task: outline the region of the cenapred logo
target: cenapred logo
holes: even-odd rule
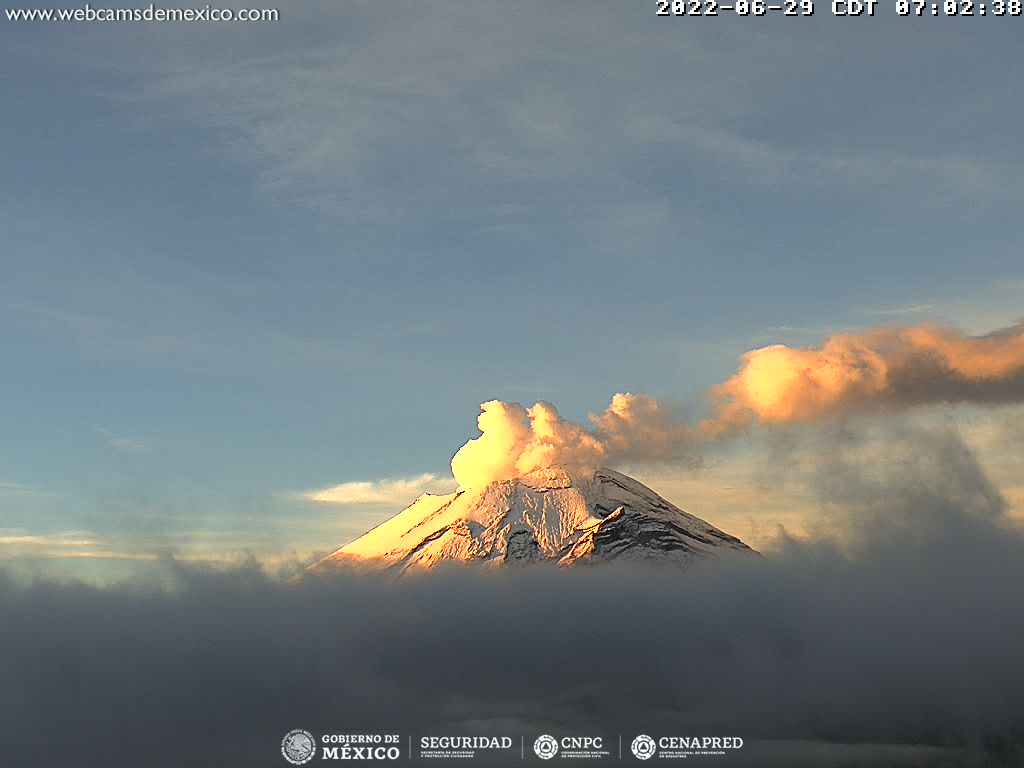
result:
[[[312,760],[315,755],[316,749],[315,739],[308,731],[301,729],[292,729],[283,739],[281,745],[281,751],[284,758],[293,765],[302,765]]]
[[[544,734],[537,738],[534,744],[534,750],[537,756],[545,760],[555,757],[558,752],[558,742],[552,735]]]
[[[645,734],[640,734],[632,742],[631,749],[635,757],[641,760],[646,760],[654,756],[657,750],[657,746],[655,740],[651,737]]]

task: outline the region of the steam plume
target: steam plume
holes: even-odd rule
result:
[[[482,404],[478,425],[482,436],[468,441],[452,459],[452,473],[463,488],[508,479],[551,465],[594,465],[613,461],[678,459],[686,456],[697,441],[734,435],[755,424],[814,422],[835,414],[945,402],[1000,403],[1024,401],[1024,323],[979,336],[969,336],[941,326],[883,327],[859,333],[834,335],[820,347],[793,348],[778,344],[744,353],[737,373],[711,390],[715,410],[710,418],[693,424],[676,421],[664,406],[648,395],[617,393],[604,411],[589,416],[590,427],[562,418],[552,404],[541,401],[529,408],[496,400]]]
[[[693,428],[684,424],[674,423],[659,403],[649,396],[617,393],[604,411],[589,417],[595,427],[589,428],[561,417],[553,404],[542,401],[527,409],[517,403],[507,403],[495,400],[482,404],[478,424],[482,436],[468,441],[452,458],[452,472],[462,487],[475,487],[492,481],[510,479],[533,470],[553,465],[596,465],[608,461],[629,459],[641,454],[650,458],[666,458],[682,452],[692,441]]]

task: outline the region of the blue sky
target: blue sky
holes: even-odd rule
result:
[[[4,360],[0,406],[0,542],[13,554],[68,551],[141,556],[164,550],[218,557],[248,551],[278,556],[338,546],[381,517],[387,505],[317,505],[299,498],[303,491],[351,482],[447,473],[448,459],[474,431],[478,403],[488,399],[550,400],[572,419],[601,408],[615,391],[643,391],[677,404],[696,404],[707,387],[734,372],[739,354],[770,343],[811,344],[833,331],[894,322],[939,321],[978,333],[1009,324],[1021,315],[1024,158],[1019,145],[1024,105],[1017,18],[902,18],[882,7],[875,19],[836,19],[822,3],[813,18],[655,18],[653,3],[329,3],[280,3],[281,21],[261,24],[0,24],[0,137],[0,350]]]

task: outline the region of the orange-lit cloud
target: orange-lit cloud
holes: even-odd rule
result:
[[[468,441],[452,459],[452,472],[461,486],[472,487],[517,476],[550,465],[594,465],[607,462],[676,459],[685,458],[697,441],[734,435],[755,424],[812,422],[840,413],[869,411],[873,408],[901,408],[939,402],[999,403],[1024,401],[1024,323],[979,336],[967,336],[955,330],[937,326],[886,327],[830,337],[822,347],[794,348],[778,345],[746,352],[737,373],[712,389],[714,415],[696,424],[675,420],[664,406],[649,396],[618,392],[606,409],[589,417],[590,427],[561,418],[554,406],[542,401],[529,408],[495,400],[482,404],[478,425],[482,436]]]
[[[903,407],[938,402],[994,403],[1024,401],[1024,325],[1020,324],[981,336],[968,336],[951,329],[931,325],[896,328],[880,328],[861,333],[835,335],[820,348],[792,348],[780,345],[755,350],[744,355],[739,372],[713,390],[718,403],[718,425],[725,429],[756,420],[765,423],[813,421],[837,412],[862,410],[875,406]]]

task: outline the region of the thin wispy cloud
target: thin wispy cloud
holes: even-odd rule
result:
[[[34,497],[51,496],[51,493],[42,489],[33,486],[15,482],[0,481],[0,497],[17,497],[21,496]]]
[[[107,533],[91,530],[44,530],[19,527],[0,528],[0,561],[33,560],[67,560],[154,561],[173,555],[175,559],[187,562],[229,563],[262,550],[257,539],[241,540],[237,532],[209,530],[183,530],[159,536],[134,536],[121,533]],[[283,555],[276,552],[266,554],[265,559],[268,563]]]
[[[921,314],[933,309],[934,304],[921,304],[915,303],[893,308],[863,309],[858,310],[860,314],[871,316],[897,316],[916,315]]]
[[[72,530],[44,532],[27,530],[23,528],[0,528],[0,559],[12,561],[19,559],[91,559],[114,560],[148,560],[156,558],[156,554],[132,551],[124,546],[124,542],[116,537],[104,536],[88,530]]]
[[[301,497],[309,501],[327,504],[353,505],[408,504],[422,493],[441,494],[451,493],[455,490],[456,484],[453,478],[440,477],[432,473],[424,473],[420,475],[401,478],[366,481],[353,481],[302,493]]]
[[[21,529],[0,529],[0,546],[27,546],[64,547],[86,547],[95,545],[98,541],[97,537],[89,531],[70,531],[48,534],[32,534],[26,533]]]
[[[123,435],[117,434],[107,429],[97,427],[96,432],[102,437],[109,447],[120,453],[132,455],[146,453],[151,450],[151,446],[147,443],[141,440]]]
[[[998,176],[993,169],[978,160],[954,152],[943,156],[913,152],[838,150],[823,152],[790,145],[769,138],[748,136],[716,126],[706,126],[688,122],[648,118],[634,118],[629,128],[634,137],[668,147],[685,148],[742,174],[746,183],[765,184],[797,183],[829,187],[840,184],[875,190],[910,186],[930,190],[930,194],[961,195],[990,193],[998,189]]]
[[[739,39],[771,76],[784,76],[807,51],[760,35],[715,32],[688,40],[624,31],[620,16],[585,19],[552,6],[533,9],[528,17],[489,7],[483,14],[468,6],[408,10],[405,25],[389,26],[359,7],[347,6],[343,25],[332,31],[325,21],[332,17],[312,2],[294,10],[296,24],[316,24],[324,41],[298,50],[242,51],[196,39],[192,57],[151,58],[149,77],[116,97],[121,106],[133,105],[141,122],[158,115],[211,132],[228,156],[246,164],[270,199],[362,223],[486,217],[487,222],[539,213],[558,200],[580,213],[580,185],[587,187],[587,218],[598,223],[630,209],[620,198],[624,183],[647,210],[673,191],[652,182],[650,159],[684,168],[714,165],[716,177],[738,183],[837,189],[908,191],[943,199],[988,193],[1001,187],[999,164],[951,144],[940,147],[889,144],[883,135],[867,145],[842,141],[842,126],[835,126],[836,141],[815,145],[763,131],[739,131],[736,118],[761,118],[776,107],[764,92],[750,87],[745,62],[723,54]],[[647,54],[673,60],[681,69],[715,71],[716,89],[652,89]],[[455,26],[463,32],[459,46],[437,46]],[[525,26],[535,44],[529,49],[513,43]],[[544,51],[545,78],[536,78],[537,50]],[[583,55],[590,78],[575,77]],[[514,88],[495,87],[496,82],[517,84]],[[815,81],[805,87],[832,87]],[[465,61],[487,62],[468,68]]]
[[[273,286],[227,279],[182,268],[172,276],[157,276],[144,265],[113,257],[91,264],[89,270],[78,273],[63,268],[64,280],[42,279],[30,269],[15,271],[0,291],[0,319],[37,334],[71,340],[80,352],[89,356],[128,358],[160,367],[208,370],[288,370],[296,368],[340,368],[369,356],[365,347],[358,351],[344,334],[299,334],[277,327],[252,309],[259,296],[270,297]],[[54,256],[50,266],[57,272],[61,260]]]

